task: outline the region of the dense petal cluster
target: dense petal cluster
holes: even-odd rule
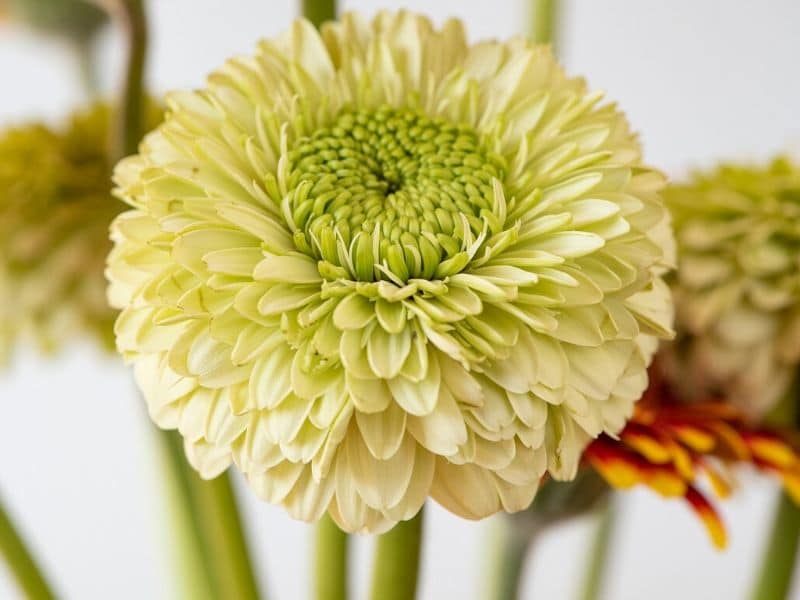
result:
[[[117,312],[109,307],[105,297],[104,259],[111,246],[107,231],[112,220],[126,206],[111,196],[111,160],[106,152],[109,112],[104,105],[98,104],[73,116],[64,128],[56,130],[37,124],[10,129],[0,134],[0,354],[8,354],[19,334],[33,335],[45,350],[53,349],[77,333],[92,332],[113,348],[112,325]]]
[[[642,400],[636,406],[634,415],[616,439],[603,434],[591,443],[585,453],[586,462],[613,487],[624,489],[643,484],[666,497],[682,497],[704,523],[714,544],[720,548],[726,546],[727,534],[717,511],[697,486],[703,474],[717,495],[725,498],[730,492],[733,465],[750,464],[763,472],[776,475],[794,500],[800,505],[800,447],[791,433],[750,426],[745,421],[742,413],[730,404],[719,400],[708,399],[690,404],[682,403],[654,366],[651,370],[651,384]]]
[[[762,168],[723,166],[708,174],[698,174],[690,184],[670,187],[666,193],[666,200],[672,212],[679,252],[679,267],[672,282],[677,310],[678,339],[673,349],[683,396],[717,394],[735,403],[751,417],[758,417],[771,408],[788,388],[800,361],[800,170],[787,159],[781,158]]]
[[[659,336],[670,336],[671,299],[662,277],[671,236],[659,194],[663,177],[641,164],[639,146],[622,115],[578,79],[568,79],[547,50],[519,39],[468,46],[460,21],[448,21],[439,31],[426,19],[405,12],[379,15],[369,22],[352,13],[318,31],[301,19],[279,38],[260,43],[255,56],[230,60],[200,92],[171,94],[166,123],[144,140],[138,155],[119,164],[115,176],[120,195],[134,208],[116,219],[108,268],[110,299],[123,310],[116,325],[118,349],[131,361],[155,422],[182,432],[189,461],[206,477],[213,477],[234,461],[263,500],[284,505],[297,519],[314,520],[326,511],[347,531],[379,531],[414,515],[429,495],[455,513],[471,519],[528,506],[545,471],[560,479],[573,477],[587,442],[601,433],[620,431],[647,383],[646,369]]]

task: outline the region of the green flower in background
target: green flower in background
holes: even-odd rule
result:
[[[545,471],[557,478],[573,478],[585,444],[602,432],[619,432],[647,383],[646,369],[659,337],[670,336],[671,298],[663,279],[671,237],[659,194],[663,177],[642,165],[638,143],[621,114],[578,79],[568,79],[547,50],[519,39],[468,46],[460,21],[449,21],[438,31],[423,16],[382,13],[369,23],[352,13],[318,31],[298,20],[285,35],[261,43],[254,57],[234,59],[210,76],[204,91],[171,94],[167,122],[143,141],[139,155],[122,161],[114,173],[121,197],[134,208],[115,220],[108,270],[111,303],[123,310],[116,324],[117,347],[133,365],[155,422],[183,433],[188,458],[204,477],[213,477],[235,462],[263,500],[284,505],[293,517],[313,521],[327,511],[346,531],[380,531],[415,515],[429,495],[453,512],[470,519],[528,506]]]
[[[778,158],[765,167],[725,165],[709,173],[697,174],[689,184],[669,187],[665,197],[673,213],[680,266],[673,277],[679,336],[670,355],[678,383],[685,397],[697,397],[720,393],[752,417],[759,417],[771,408],[790,386],[800,360],[800,170],[786,158]]]
[[[108,16],[104,11],[86,0],[0,0],[0,13],[7,13],[11,19],[23,23],[44,34],[52,34],[63,37],[75,42],[82,43],[92,38],[108,21]]]
[[[125,206],[111,195],[110,175],[112,167],[108,153],[109,110],[105,104],[95,104],[90,108],[72,115],[64,128],[53,129],[39,123],[8,129],[0,135],[0,354],[9,355],[19,335],[34,337],[44,350],[54,350],[63,342],[68,342],[76,333],[92,332],[108,347],[112,340],[112,323],[117,313],[107,305],[103,273],[105,256],[110,248],[107,232],[111,221]]]

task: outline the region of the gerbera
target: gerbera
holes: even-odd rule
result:
[[[52,350],[78,333],[91,332],[113,348],[112,325],[117,312],[108,306],[105,296],[104,257],[111,247],[107,232],[112,219],[124,209],[124,205],[112,197],[110,179],[112,163],[107,150],[109,111],[102,103],[73,114],[64,127],[55,129],[39,124],[11,128],[0,134],[0,354],[8,354],[19,334],[35,336],[43,350]]]
[[[717,511],[698,486],[704,477],[718,496],[727,497],[730,490],[734,466],[749,464],[763,472],[777,476],[793,499],[800,505],[800,450],[796,434],[747,424],[740,410],[722,400],[709,398],[688,405],[675,395],[675,390],[659,372],[657,363],[651,370],[651,383],[643,398],[637,405],[633,416],[616,439],[604,434],[590,444],[585,453],[586,462],[614,487],[624,489],[644,484],[665,497],[683,498],[704,523],[714,544],[720,548],[725,546],[727,539],[725,528]]]
[[[116,219],[108,271],[111,301],[123,310],[116,325],[118,348],[132,364],[155,422],[183,433],[188,458],[204,477],[213,477],[234,461],[263,500],[283,504],[294,517],[313,521],[326,511],[347,531],[379,531],[415,515],[429,495],[453,512],[471,519],[528,506],[544,472],[570,479],[590,438],[620,431],[647,382],[646,368],[658,336],[670,335],[671,299],[662,278],[670,235],[660,197],[663,177],[641,164],[639,146],[622,115],[578,79],[567,78],[548,50],[521,39],[468,46],[461,23],[452,19],[437,31],[424,16],[382,13],[369,23],[353,13],[317,31],[302,19],[277,39],[261,42],[254,57],[234,59],[209,77],[206,90],[171,94],[167,119],[115,173],[120,196],[134,208]]]
[[[723,165],[712,172],[697,174],[689,184],[669,187],[666,198],[673,215],[679,254],[679,267],[671,281],[676,301],[678,338],[672,352],[682,396],[717,394],[737,404],[750,418],[758,418],[775,405],[790,386],[800,361],[800,170],[787,159],[781,157],[765,167]]]

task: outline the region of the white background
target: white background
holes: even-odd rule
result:
[[[0,378],[0,491],[64,596],[73,599],[172,599],[169,541],[159,486],[159,470],[143,409],[134,394],[129,374],[114,357],[101,356],[90,346],[76,346],[54,359],[43,359],[24,349]],[[602,88],[625,109],[642,139],[648,161],[674,176],[721,159],[765,159],[776,152],[800,148],[800,79],[798,75],[800,3],[790,0],[755,2],[744,0],[574,0],[566,4],[560,51],[570,72],[585,75],[593,88]],[[774,483],[744,473],[740,493],[722,508],[733,541],[724,555],[712,550],[698,521],[678,502],[664,502],[645,490],[626,494],[622,504],[623,522],[618,532],[612,576],[605,597],[613,600],[746,598],[775,492]],[[204,76],[231,54],[248,52],[257,39],[285,29],[296,8],[291,0],[154,0],[150,2],[153,29],[150,79],[153,91],[200,86]],[[0,23],[0,124],[36,117],[56,119],[82,98],[65,49]],[[433,505],[428,512],[421,591],[422,599],[481,598],[482,548],[488,525],[463,522]],[[308,596],[309,527],[289,520],[279,509],[259,503],[246,489],[241,490],[256,564],[274,599],[298,599]],[[559,529],[541,541],[531,561],[524,597],[560,600],[574,597],[590,524],[580,522]],[[398,2],[362,0],[345,2],[343,7],[372,13],[377,7],[405,7],[425,12],[438,21],[451,14],[465,19],[472,38],[503,37],[524,32],[527,17],[523,0],[460,1],[404,0]],[[361,598],[370,564],[370,540],[359,540],[353,563]],[[119,57],[118,40],[109,34],[103,39],[105,84],[110,86]],[[0,569],[0,598],[15,598],[8,576]]]

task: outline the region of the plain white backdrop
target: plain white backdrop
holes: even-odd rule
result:
[[[134,392],[130,375],[115,357],[103,356],[90,345],[76,345],[52,360],[23,349],[0,377],[0,492],[65,598],[76,599],[174,599],[169,537],[150,427]],[[570,73],[585,75],[592,87],[602,89],[625,109],[642,140],[647,161],[674,176],[721,159],[767,159],[776,152],[800,149],[800,118],[797,111],[800,3],[790,0],[754,3],[747,0],[574,0],[565,3],[559,51]],[[616,600],[746,599],[776,489],[774,482],[743,472],[740,492],[722,507],[732,542],[724,555],[713,550],[696,518],[679,502],[666,502],[643,490],[624,495],[611,577],[605,598]],[[294,0],[151,0],[152,42],[149,81],[154,92],[201,86],[205,75],[231,55],[249,52],[256,40],[284,29],[297,10]],[[81,101],[73,65],[61,46],[0,23],[0,125],[36,117],[54,120]],[[482,551],[488,524],[465,522],[431,504],[427,517],[421,595],[425,600],[482,598]],[[273,599],[299,599],[308,596],[309,526],[292,521],[279,509],[262,504],[242,487],[240,493],[257,566]],[[460,0],[343,1],[343,8],[371,13],[380,8],[407,8],[425,13],[439,22],[449,15],[464,19],[473,40],[524,33],[527,20],[525,0],[468,1]],[[540,542],[529,564],[530,579],[523,588],[525,598],[568,599],[574,597],[591,524],[578,521],[552,532]],[[352,561],[359,598],[363,596],[370,565],[371,540],[359,539]],[[102,40],[104,85],[110,88],[120,57],[119,40],[109,33]],[[16,598],[10,579],[0,568],[0,598]]]

